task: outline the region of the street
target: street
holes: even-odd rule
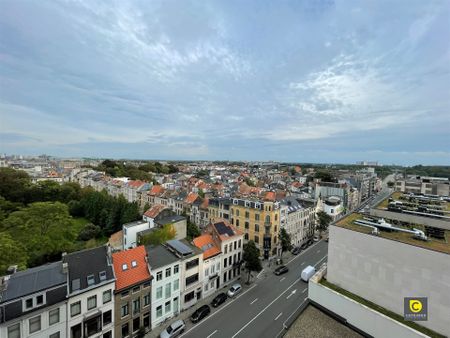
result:
[[[197,325],[187,327],[185,333],[180,337],[191,338],[197,338],[204,337],[208,338],[263,337],[277,337],[283,329],[283,323],[290,318],[308,297],[307,284],[300,280],[300,274],[303,268],[310,265],[320,266],[327,258],[327,244],[323,239],[285,263],[289,268],[289,272],[280,276],[275,276],[272,271],[262,272],[260,279],[255,279],[252,286],[234,299],[229,299],[217,309],[213,309],[212,313]],[[243,280],[247,277],[245,273]]]

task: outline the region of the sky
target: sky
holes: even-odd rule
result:
[[[292,1],[239,0],[205,1],[124,1],[0,0],[0,153],[29,155],[46,153],[53,156],[185,160],[270,160],[288,162],[351,163],[370,159],[386,164],[450,164],[450,2],[414,0],[382,1],[334,1],[330,0]]]

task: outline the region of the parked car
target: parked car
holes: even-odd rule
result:
[[[308,282],[311,277],[315,274],[316,270],[313,266],[307,266],[301,273],[301,279],[306,282]]]
[[[226,301],[227,297],[228,296],[224,293],[220,293],[214,298],[211,304],[213,307],[217,307]]]
[[[329,242],[329,237],[326,237],[325,242]]]
[[[291,252],[293,255],[297,255],[302,251],[301,247],[294,247]]]
[[[319,240],[319,236],[317,235],[316,235],[313,237],[313,241],[316,242],[320,241]]]
[[[184,332],[185,326],[186,326],[184,321],[182,320],[177,320],[166,328],[165,330],[161,332],[160,337],[161,338],[170,338],[175,337]]]
[[[274,270],[274,274],[276,275],[280,275],[288,272],[289,271],[288,267],[287,267],[283,265],[284,266],[281,266]]]
[[[193,323],[197,323],[198,322],[208,315],[209,315],[211,311],[209,306],[208,305],[204,305],[200,307],[191,315],[191,317],[190,318]]]
[[[242,289],[241,285],[239,283],[235,283],[237,284],[232,285],[227,294],[228,294],[229,297],[233,297],[241,291]]]
[[[307,245],[310,246],[315,242],[311,239],[310,238],[307,242]]]
[[[302,244],[300,248],[302,250],[306,249],[308,246],[308,242],[306,242]]]

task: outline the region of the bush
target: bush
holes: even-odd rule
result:
[[[83,241],[87,241],[94,238],[98,237],[101,233],[101,228],[91,223],[88,223],[80,232],[77,239]]]

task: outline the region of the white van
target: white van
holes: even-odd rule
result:
[[[301,279],[306,282],[308,282],[311,277],[316,273],[316,269],[312,266],[307,266],[301,273]]]

